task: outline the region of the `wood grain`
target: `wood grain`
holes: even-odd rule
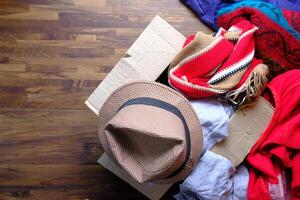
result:
[[[116,62],[126,51],[155,15],[159,14],[179,31],[186,35],[193,33],[199,30],[210,32],[179,0],[166,0],[162,1],[138,0],[125,1],[121,0],[0,0],[0,7],[0,183],[0,200],[25,199],[36,199],[40,200],[67,199],[147,199],[127,184],[96,163],[97,159],[103,151],[97,136],[96,116],[83,104],[86,99],[110,71]],[[179,190],[176,184],[162,199],[169,199]]]

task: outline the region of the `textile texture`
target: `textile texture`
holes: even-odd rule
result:
[[[190,101],[191,104],[198,116],[200,120],[203,133],[203,144],[202,153],[204,154],[200,159],[192,172],[184,181],[180,186],[180,193],[174,197],[178,200],[193,200],[198,199],[209,200],[213,199],[236,200],[242,200],[246,199],[249,176],[247,168],[243,165],[241,165],[235,170],[232,164],[232,162],[224,157],[209,151],[216,143],[221,141],[228,136],[228,124],[229,118],[233,112],[233,107],[227,104],[221,102],[215,97],[201,99]]]
[[[271,74],[276,75],[288,69],[300,69],[300,36],[298,32],[300,28],[300,12],[285,11],[283,12],[279,9],[267,3],[256,1],[244,1],[219,10],[218,25],[224,28],[228,28],[234,24],[242,20],[248,20],[259,29],[254,34],[256,53],[256,57],[263,59],[265,63],[271,64],[270,67]]]
[[[251,97],[256,97],[261,93],[267,80],[268,68],[261,60],[254,58],[255,45],[253,35],[257,28],[249,22],[244,20],[237,23],[226,31],[221,28],[215,36],[210,35],[200,32],[196,35],[188,38],[183,48],[175,57],[172,61],[169,68],[169,83],[188,97],[193,98],[200,98],[224,94],[227,100],[235,104],[239,104],[237,100],[242,93],[244,100],[251,101]]]
[[[250,167],[250,177],[248,191],[248,200],[254,200],[258,199],[267,200],[271,200],[270,187],[281,183],[279,178],[283,170],[291,171],[290,186],[292,199],[299,199],[300,195],[300,135],[300,70],[290,70],[275,78],[267,85],[269,97],[267,99],[274,103],[275,109],[272,119],[267,128],[252,148],[246,159]]]
[[[223,8],[242,1],[243,0],[229,0],[231,1],[225,0],[181,0],[187,7],[191,8],[201,21],[210,27],[215,30],[218,30],[217,19],[217,12],[221,9]],[[278,0],[263,0],[259,2],[266,2],[280,9],[284,9],[294,11],[300,11],[300,0],[290,0],[286,1]]]

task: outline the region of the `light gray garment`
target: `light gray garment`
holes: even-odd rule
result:
[[[207,149],[211,149],[217,142],[219,142],[228,136],[228,125],[229,117],[233,114],[233,110],[232,106],[228,104],[222,103],[215,98],[205,98],[205,99],[190,101],[191,104],[197,114],[200,121],[203,134],[203,149],[204,153]]]
[[[192,200],[196,199],[207,200],[242,200],[246,199],[247,193],[247,189],[249,176],[247,168],[243,165],[239,166],[236,170],[232,167],[232,162],[222,156],[221,156],[209,151],[207,151],[202,157],[192,172],[185,180],[180,186],[180,193],[174,197],[178,200]]]
[[[243,200],[247,199],[247,193],[249,178],[249,173],[247,168],[242,164],[238,166],[235,172],[232,177],[233,179],[233,190],[231,194],[229,199],[236,200]]]
[[[229,118],[233,112],[233,109],[230,105],[224,104],[214,98],[208,98],[190,102],[199,117],[203,133],[204,140],[203,151],[203,155],[194,169],[191,173],[180,186],[180,193],[174,196],[178,200],[192,200],[196,199],[207,200],[242,200],[246,199],[249,176],[247,168],[245,166],[241,165],[235,170],[232,165],[231,161],[222,156],[209,151],[215,144],[228,136],[228,122]]]

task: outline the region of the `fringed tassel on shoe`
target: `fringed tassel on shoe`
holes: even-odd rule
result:
[[[255,68],[251,73],[248,78],[243,85],[239,88],[238,89],[229,91],[225,96],[226,99],[232,104],[236,106],[248,106],[256,97],[260,96],[264,89],[268,80],[268,78],[267,77],[269,73],[268,66],[263,64],[258,64]]]

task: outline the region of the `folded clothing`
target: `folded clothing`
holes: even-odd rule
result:
[[[247,1],[249,0],[236,3],[222,9],[218,13],[218,25],[226,29],[237,23],[246,19],[259,28],[254,34],[256,54],[257,57],[264,60],[264,63],[274,63],[287,69],[293,69],[300,68],[300,52],[299,48],[300,44],[300,36],[299,32],[300,26],[300,12],[284,11],[283,12],[279,9],[270,4],[259,1]],[[278,68],[275,69],[271,68],[270,70],[273,74],[277,74]]]
[[[169,81],[170,85],[177,89],[190,98],[199,98],[224,94],[227,100],[235,104],[239,104],[250,101],[255,97],[260,95],[267,81],[268,67],[262,63],[262,61],[254,58],[254,40],[253,35],[257,28],[246,20],[243,20],[231,27],[226,31],[221,28],[215,36],[210,35],[200,32],[187,38],[183,48],[175,57],[170,64],[169,71]]]
[[[291,70],[274,78],[267,86],[268,89],[266,94],[270,96],[267,99],[274,101],[275,109],[272,119],[267,128],[254,145],[248,155],[246,159],[250,167],[250,175],[248,191],[248,199],[250,200],[254,199],[271,200],[272,198],[270,191],[275,186],[280,184],[280,175],[283,171],[287,170],[291,171],[291,199],[299,199],[300,193],[300,111],[300,70]]]
[[[216,22],[217,20],[217,12],[221,9],[228,6],[241,1],[242,0],[230,0],[232,1],[224,0],[181,0],[185,5],[192,9],[199,19],[207,25],[215,30],[218,30],[218,26]],[[300,11],[300,0],[287,1],[277,0],[263,0],[263,2],[267,2],[281,9],[285,9],[297,11]]]
[[[202,199],[206,200],[217,199],[239,199],[241,200],[246,198],[249,175],[248,171],[244,165],[241,165],[235,170],[230,160],[229,160],[224,157],[209,151],[207,151],[217,143],[224,139],[228,136],[228,121],[233,112],[233,107],[228,104],[219,102],[215,97],[211,97],[198,100],[189,101],[200,119],[201,126],[203,133],[203,143],[202,156],[195,167],[192,172],[184,181],[180,186],[180,193],[174,197],[178,200],[183,200]]]
[[[190,200],[194,199],[209,200],[241,200],[246,199],[247,193],[248,180],[249,176],[247,168],[243,165],[240,166],[235,170],[232,165],[231,161],[221,156],[209,151],[207,151],[201,158],[196,166],[192,172],[185,180],[180,186],[180,193],[174,197],[178,200]]]

